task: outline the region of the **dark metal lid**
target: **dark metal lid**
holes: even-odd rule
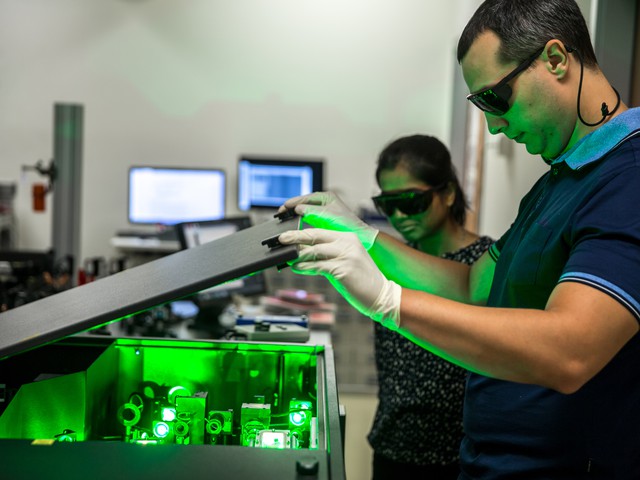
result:
[[[301,224],[299,216],[282,220],[277,219],[254,226],[194,248],[184,250],[159,259],[27,304],[0,314],[0,359],[122,318],[161,304],[184,297],[210,287],[275,266],[281,266],[298,257],[297,246],[283,246],[273,249],[263,243],[264,239],[272,238],[285,231],[299,229]]]

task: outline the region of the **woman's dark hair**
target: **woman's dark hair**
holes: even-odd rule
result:
[[[437,187],[452,184],[455,191],[455,200],[450,209],[450,215],[460,226],[465,224],[467,203],[459,182],[450,154],[446,146],[434,137],[416,134],[399,138],[388,144],[379,155],[376,171],[376,179],[379,186],[381,171],[392,170],[401,164],[414,177],[432,187]]]
[[[488,29],[495,32],[501,41],[499,53],[499,61],[504,64],[522,62],[552,39],[558,39],[567,46],[578,50],[586,68],[597,66],[597,61],[585,20],[575,0],[487,0],[481,4],[467,24],[458,42],[457,55],[458,63],[462,60],[477,37]]]

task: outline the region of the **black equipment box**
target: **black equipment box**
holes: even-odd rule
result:
[[[344,478],[343,435],[332,351],[329,346],[300,344],[145,338],[119,338],[86,334],[77,334],[232,279],[275,266],[282,266],[297,257],[297,248],[271,242],[283,231],[300,227],[297,217],[268,222],[73,289],[68,290],[0,314],[0,478],[15,479],[52,478],[128,478],[323,479]]]
[[[15,479],[52,478],[53,471],[62,478],[112,479],[117,478],[325,479],[345,478],[343,442],[333,359],[330,347],[320,346],[246,342],[149,339],[77,336],[6,359],[0,364],[1,399],[5,405],[0,420],[0,478]]]

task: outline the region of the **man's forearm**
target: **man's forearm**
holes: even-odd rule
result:
[[[600,371],[639,329],[637,322],[629,310],[610,296],[594,288],[577,283],[565,282],[557,286],[545,310],[479,307],[450,301],[413,290],[403,289],[400,312],[400,331],[413,341],[448,360],[472,371],[504,380],[541,385],[565,393],[573,393]]]

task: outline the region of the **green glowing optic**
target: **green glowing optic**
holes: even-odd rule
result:
[[[174,404],[176,400],[176,397],[181,396],[187,397],[191,396],[191,393],[185,387],[181,386],[176,386],[172,388],[171,388],[168,393],[168,399],[170,403]]]
[[[157,422],[154,427],[154,435],[159,438],[163,438],[167,436],[170,430],[169,426],[166,423],[162,422]]]
[[[206,424],[206,430],[209,434],[213,435],[217,435],[218,434],[222,431],[223,425],[223,424],[220,420],[216,418],[217,419],[213,419]]]
[[[139,439],[137,440],[135,440],[134,443],[140,445],[155,445],[159,442],[157,440]]]
[[[292,412],[290,415],[290,423],[296,426],[300,426],[304,424],[306,419],[306,416],[304,412]]]
[[[261,447],[264,448],[283,449],[287,447],[286,441],[285,434],[282,432],[271,431],[273,432],[264,431],[260,433],[261,443]]]
[[[312,415],[310,411],[312,406],[311,402],[303,400],[292,399],[289,404],[289,412],[290,410],[289,419],[290,425],[296,427],[300,427],[308,423],[309,419]]]
[[[176,435],[179,436],[185,436],[189,434],[189,428],[188,424],[182,421],[177,421],[175,424],[174,430]]]
[[[164,408],[162,411],[162,420],[166,422],[171,422],[175,420],[176,416],[176,412],[174,408]]]
[[[131,403],[126,403],[120,407],[118,411],[118,418],[121,423],[126,426],[131,426],[136,425],[141,418],[141,413],[139,408],[135,405]]]

